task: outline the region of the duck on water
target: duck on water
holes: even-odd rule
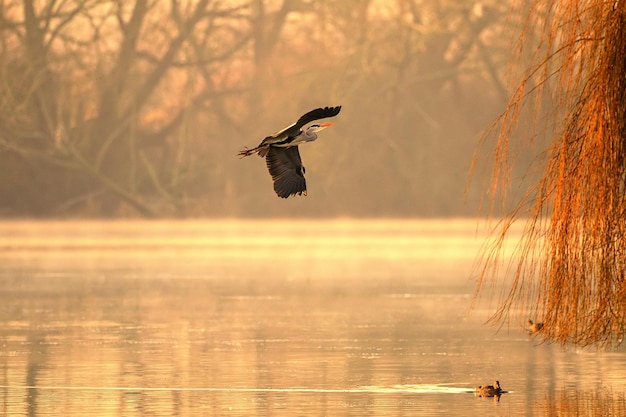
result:
[[[476,396],[485,397],[490,397],[499,396],[507,391],[502,390],[499,381],[496,380],[493,385],[481,385],[477,387],[474,391]]]

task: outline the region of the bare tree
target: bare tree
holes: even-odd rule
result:
[[[0,193],[14,197],[0,201],[0,213],[40,215],[70,214],[95,215],[284,215],[282,208],[267,200],[266,187],[259,187],[257,176],[233,156],[241,146],[256,141],[314,106],[344,104],[340,123],[334,129],[331,158],[326,147],[306,148],[312,179],[320,185],[320,195],[313,192],[299,212],[305,215],[348,213],[359,215],[444,215],[476,212],[461,205],[470,150],[483,125],[499,111],[501,84],[508,49],[499,32],[505,29],[502,17],[507,9],[495,0],[484,1],[469,9],[465,0],[447,2],[406,0],[341,2],[326,0],[245,0],[230,2],[211,0],[131,0],[34,1],[0,0],[0,70],[3,74],[0,95]]]
[[[59,198],[48,197],[59,207],[94,196],[94,190],[99,190],[100,214],[113,214],[119,200],[123,201],[145,216],[152,216],[163,211],[141,196],[152,195],[180,212],[183,207],[171,181],[179,172],[156,169],[158,153],[166,156],[181,144],[171,139],[186,120],[184,115],[203,105],[216,93],[213,86],[205,81],[198,90],[183,92],[179,84],[188,74],[184,69],[200,66],[207,70],[243,47],[247,35],[224,29],[231,20],[240,21],[243,7],[224,7],[207,0],[188,2],[171,1],[168,5],[148,0],[59,2],[51,0],[47,2],[5,2],[0,27],[4,28],[3,63],[7,82],[2,86],[3,108],[1,145],[6,150],[25,159],[25,164],[32,164],[35,157],[41,163],[56,167],[46,172],[67,185]],[[177,109],[172,115],[164,116],[157,126],[149,123],[147,115],[155,108],[173,106]],[[221,39],[210,39],[214,44],[223,43],[211,50],[199,48],[201,37],[205,42],[213,36]],[[177,97],[160,94],[159,88],[173,87],[183,93]],[[222,38],[224,31],[230,33],[227,39]]]

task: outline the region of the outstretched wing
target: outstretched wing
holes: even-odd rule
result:
[[[336,116],[340,111],[342,106],[338,106],[334,107],[325,107],[312,110],[303,115],[293,124],[270,136],[268,136],[262,141],[262,145],[276,143],[281,141],[289,137],[295,136],[299,134],[301,128],[305,125],[316,120]]]
[[[282,147],[270,147],[266,159],[266,163],[274,184],[274,189],[278,196],[282,198],[286,198],[293,195],[306,195],[306,182],[304,176],[304,169],[297,146],[284,148]]]
[[[308,112],[299,118],[297,122],[293,125],[292,129],[296,129],[299,131],[300,128],[309,123],[316,120],[336,116],[341,111],[341,106],[334,107],[330,107],[318,108]]]

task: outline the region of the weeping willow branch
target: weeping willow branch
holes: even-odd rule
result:
[[[544,338],[562,343],[587,344],[613,344],[622,341],[626,320],[626,1],[582,0],[563,2],[533,0],[520,42],[524,45],[517,63],[522,62],[527,51],[536,51],[529,66],[507,108],[488,137],[495,137],[494,166],[492,173],[492,202],[504,196],[511,183],[511,147],[519,147],[519,140],[529,144],[545,132],[550,139],[543,163],[543,174],[536,186],[525,195],[506,219],[498,226],[495,242],[484,254],[478,290],[484,289],[486,281],[494,282],[504,278],[508,289],[501,293],[499,307],[492,318],[493,322],[504,322],[514,311],[520,314],[520,322],[537,315],[544,323],[542,334]],[[525,222],[523,239],[504,274],[499,266],[506,261],[501,254],[511,226],[516,221]],[[538,42],[526,42],[537,35]]]

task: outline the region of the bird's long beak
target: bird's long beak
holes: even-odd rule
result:
[[[333,122],[325,122],[327,123],[323,123],[316,126],[311,126],[311,127],[313,130],[313,132],[318,132],[334,124]]]
[[[314,130],[317,132],[318,132],[334,124],[333,122],[327,122],[319,125],[319,127]]]

